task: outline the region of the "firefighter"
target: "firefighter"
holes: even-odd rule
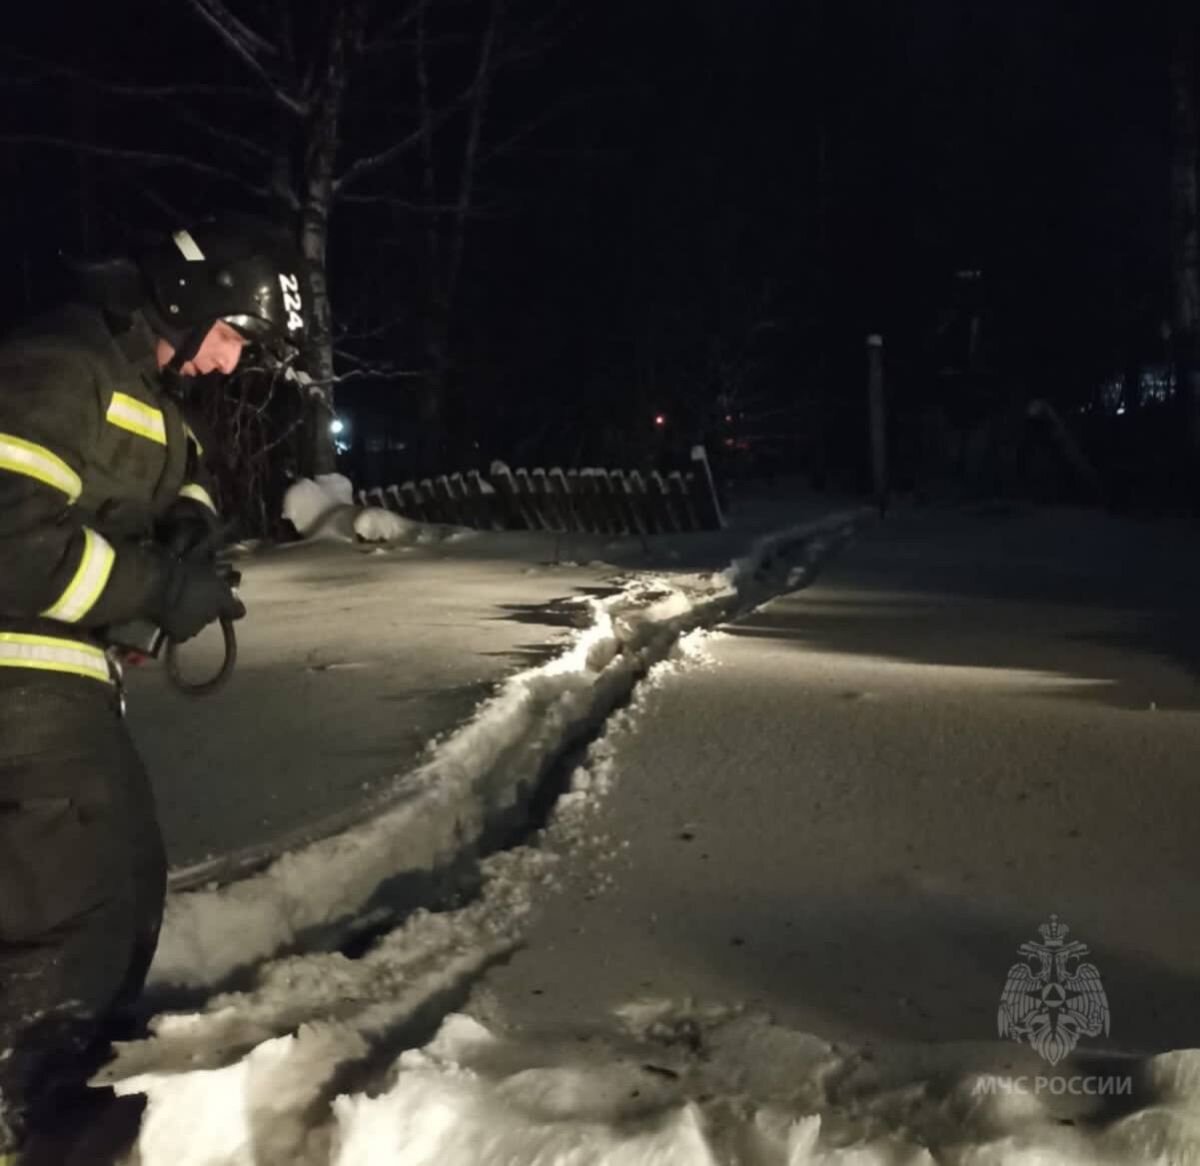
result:
[[[245,614],[210,552],[216,510],[202,464],[204,450],[166,386],[170,378],[232,373],[249,345],[269,364],[288,359],[304,340],[307,297],[299,258],[284,236],[265,222],[229,218],[176,231],[92,283],[88,296],[26,326],[0,344],[0,1165],[17,1161],[23,1139],[43,1126],[62,1082],[78,1087],[110,1017],[138,997],[155,948],[165,896],[165,858],[150,786],[121,715],[106,629],[134,619],[150,620],[180,643],[215,621]]]

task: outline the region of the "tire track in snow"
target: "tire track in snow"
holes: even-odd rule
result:
[[[150,991],[180,989],[205,992],[279,953],[335,947],[366,926],[378,933],[402,914],[444,900],[446,889],[437,872],[459,878],[500,831],[510,830],[566,751],[595,736],[612,711],[629,700],[640,678],[656,663],[666,659],[684,634],[743,615],[780,593],[806,584],[830,549],[844,541],[872,512],[861,509],[839,513],[759,539],[746,556],[711,576],[638,578],[610,598],[585,600],[593,619],[558,657],[508,678],[468,723],[438,744],[428,761],[393,784],[386,803],[375,805],[371,819],[281,856],[262,871],[231,884],[174,894],[169,899],[159,948],[150,977]]]

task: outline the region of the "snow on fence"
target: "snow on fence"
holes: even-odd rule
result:
[[[723,520],[703,446],[692,450],[693,470],[665,473],[598,469],[511,469],[504,462],[494,462],[486,478],[475,470],[358,491],[357,497],[362,506],[378,506],[421,522],[445,523],[489,530],[522,529],[613,534],[658,534],[720,529]]]

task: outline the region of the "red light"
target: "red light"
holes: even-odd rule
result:
[[[665,425],[666,421],[665,415],[661,414],[656,414],[654,420],[655,425],[660,427]]]

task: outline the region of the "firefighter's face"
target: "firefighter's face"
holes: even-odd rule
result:
[[[206,375],[215,371],[228,376],[237,366],[246,343],[245,339],[234,327],[218,319],[212,326],[193,359],[184,364],[181,371],[184,376]]]
[[[229,376],[236,368],[247,341],[236,329],[219,319],[213,324],[193,359],[184,363],[180,370],[181,375],[191,377],[200,376],[215,372]],[[160,339],[158,345],[158,364],[161,369],[172,359],[175,350],[167,341]]]

